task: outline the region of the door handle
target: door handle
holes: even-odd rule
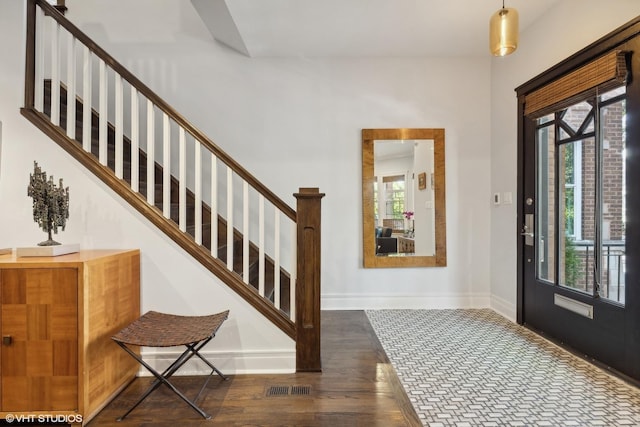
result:
[[[532,232],[528,232],[524,231],[519,235],[527,237],[532,238],[534,237],[534,233]]]
[[[525,214],[525,222],[523,226],[521,234],[525,239],[524,243],[528,246],[534,246],[534,231],[533,233],[534,225],[534,214]]]
[[[6,335],[2,337],[2,344],[6,346],[10,346],[11,345],[13,340],[11,335]]]

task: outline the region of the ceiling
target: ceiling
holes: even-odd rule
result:
[[[490,55],[488,48],[488,25],[491,15],[503,5],[500,0],[191,0],[214,38],[251,57],[399,57],[434,56],[461,57]],[[549,11],[559,0],[507,0],[505,6],[518,9],[521,31]]]

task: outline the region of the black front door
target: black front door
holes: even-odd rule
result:
[[[519,219],[521,223],[521,235],[519,239],[519,321],[633,378],[640,380],[640,251],[640,79],[631,74],[624,84],[595,88],[545,111],[544,115],[521,116]],[[640,44],[636,36],[619,46],[631,55]]]

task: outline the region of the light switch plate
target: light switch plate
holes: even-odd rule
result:
[[[502,199],[503,203],[509,205],[513,203],[512,198],[512,192],[505,192],[503,193],[503,197]]]

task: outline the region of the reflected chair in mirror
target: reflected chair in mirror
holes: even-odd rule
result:
[[[133,406],[117,420],[121,421],[128,415],[145,399],[163,383],[204,418],[208,420],[212,417],[195,404],[215,372],[224,380],[229,379],[199,353],[202,348],[214,338],[221,325],[228,318],[229,310],[212,315],[198,316],[182,316],[150,311],[114,335],[112,339],[151,373],[156,379]],[[211,372],[196,397],[190,400],[169,380],[194,355],[211,368]],[[145,347],[167,347],[182,346],[187,347],[178,358],[166,369],[161,373],[156,370],[143,360],[141,356],[133,350],[136,346]]]
[[[392,229],[392,233],[401,234],[404,232],[404,220],[400,219],[383,219],[383,227],[389,227]]]
[[[392,236],[393,229],[389,227],[376,227],[376,254],[380,254],[397,253],[397,238]]]

